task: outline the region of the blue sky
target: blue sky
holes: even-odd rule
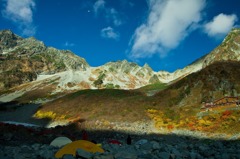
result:
[[[240,0],[0,0],[0,29],[10,29],[15,33],[24,37],[33,36],[42,41],[48,46],[52,46],[61,49],[67,49],[84,58],[92,66],[97,66],[102,65],[108,62],[126,59],[137,63],[142,66],[147,62],[155,71],[164,70],[172,72],[177,69],[182,68],[204,55],[208,53],[221,43],[227,33],[234,27],[239,27],[240,9]]]

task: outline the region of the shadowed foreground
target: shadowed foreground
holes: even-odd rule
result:
[[[129,134],[122,132],[110,131],[87,131],[88,140],[97,142],[102,144],[102,148],[106,151],[102,154],[89,154],[90,156],[84,158],[94,158],[102,159],[106,158],[113,159],[127,159],[136,158],[140,159],[165,158],[223,158],[240,158],[240,141],[238,140],[225,141],[223,140],[199,139],[191,137],[172,135],[165,135],[147,134],[145,135]],[[59,136],[65,136],[75,141],[83,138],[82,130],[78,128],[76,124],[72,124],[64,127],[59,126],[51,129],[39,128],[29,128],[1,123],[0,129],[1,133],[0,138],[1,142],[0,147],[0,158],[7,157],[7,156],[20,159],[23,158],[54,158],[54,154],[60,149],[49,146],[49,145],[52,140]],[[111,144],[108,141],[112,139],[116,140],[122,143],[121,145]],[[132,144],[127,146],[126,141],[128,134],[132,140]]]

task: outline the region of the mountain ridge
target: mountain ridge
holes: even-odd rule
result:
[[[43,42],[39,41],[33,37],[26,38],[22,38],[9,30],[0,31],[0,38],[1,42],[0,47],[0,87],[7,89],[26,83],[33,81],[37,81],[44,80],[48,78],[58,84],[55,89],[56,92],[67,90],[92,89],[114,88],[121,89],[134,89],[158,82],[169,84],[173,83],[191,74],[200,70],[217,61],[225,60],[238,61],[240,60],[239,51],[240,42],[239,37],[240,33],[240,29],[233,29],[226,37],[223,42],[218,47],[208,54],[200,58],[183,68],[170,73],[166,71],[161,71],[155,72],[147,63],[142,67],[135,63],[125,60],[113,62],[109,62],[103,65],[96,67],[92,67],[87,63],[85,59],[76,55],[70,51],[66,50],[61,50],[51,47],[46,47]],[[12,65],[13,62],[18,65]],[[229,50],[224,52],[227,48]]]

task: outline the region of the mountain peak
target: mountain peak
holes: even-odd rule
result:
[[[146,62],[143,67],[143,68],[148,70],[149,72],[153,72],[152,68],[151,68]]]
[[[143,67],[145,68],[149,68],[150,67],[146,62]]]
[[[9,29],[5,29],[7,30],[2,30],[1,29],[0,34],[15,34]]]
[[[0,31],[0,54],[1,54],[7,50],[11,48],[14,48],[17,44],[18,41],[21,40],[21,37],[20,37],[15,34],[10,30],[4,30]]]
[[[204,58],[204,62],[203,67],[205,67],[216,62],[227,61],[239,61],[240,59],[240,28],[233,28],[225,38],[222,43]]]
[[[0,30],[0,37],[2,41],[2,37],[8,37],[19,38],[21,37],[15,34],[9,29],[7,30]]]
[[[224,39],[222,43],[223,44],[224,44],[232,40],[237,36],[239,36],[240,32],[240,28],[233,28],[227,35]]]

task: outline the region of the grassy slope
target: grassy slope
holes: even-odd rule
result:
[[[154,83],[156,84],[152,84],[139,88],[138,91],[145,93],[149,91],[153,91],[158,90],[156,91],[161,91],[167,88],[167,84],[163,83]]]
[[[210,121],[214,126],[215,122],[209,120],[208,118],[202,122],[202,125],[198,125],[198,120],[196,115],[200,112],[201,102],[220,98],[227,94],[231,94],[234,92],[240,92],[240,68],[240,63],[234,62],[224,62],[211,65],[197,73],[192,74],[173,84],[167,87],[165,85],[159,84],[147,86],[140,89],[131,91],[127,90],[106,89],[102,90],[83,90],[72,93],[54,101],[46,104],[42,106],[41,111],[47,112],[52,111],[58,115],[66,115],[66,118],[70,118],[79,117],[91,121],[99,120],[103,119],[109,121],[128,121],[128,122],[144,120],[150,120],[150,118],[156,121],[153,117],[154,116],[162,120],[161,118],[167,119],[164,126],[175,125],[173,126],[185,127],[188,129],[210,131],[210,127],[207,125]],[[231,118],[226,122],[226,120],[222,120],[222,112],[225,110],[221,110],[218,117],[214,118],[218,121],[230,125],[239,124]],[[146,97],[145,92],[158,89],[163,90],[152,97]],[[229,127],[212,127],[217,131],[222,132],[226,132],[230,131]],[[151,116],[147,113],[149,109],[160,111]],[[240,114],[236,112],[232,112],[236,118],[240,118]],[[230,132],[239,132],[235,129]],[[158,115],[162,113],[162,117]],[[200,126],[196,128],[194,125]],[[209,116],[213,116],[210,113]],[[182,126],[180,123],[182,121]]]
[[[148,119],[145,110],[150,106],[152,99],[145,96],[140,92],[134,91],[121,90],[107,89],[102,90],[81,90],[63,97],[54,101],[43,106],[42,111],[53,111],[57,114],[61,115],[63,114],[67,114],[67,118],[76,117],[74,116],[79,116],[83,119],[92,120],[99,120],[104,119],[110,121],[136,121],[141,120]]]

